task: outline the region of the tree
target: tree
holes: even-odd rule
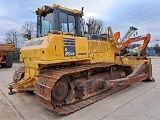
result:
[[[36,24],[34,22],[30,21],[25,21],[24,25],[22,26],[22,30],[20,36],[19,42],[20,46],[22,46],[26,40],[26,38],[31,39],[36,37]]]
[[[24,25],[22,27],[22,34],[25,35],[27,34],[28,35],[32,38],[35,38],[36,36],[36,24],[34,22],[30,21],[25,21]]]
[[[17,30],[13,28],[7,31],[4,38],[4,43],[11,43],[15,44],[16,48],[20,48],[24,43],[24,42],[26,39],[25,40],[24,35],[28,34],[32,38],[36,37],[36,24],[31,21],[26,21],[22,27],[22,32],[19,34]]]
[[[90,30],[91,34],[102,34],[104,26],[103,23],[103,21],[98,19],[93,18],[89,18],[88,21],[88,25],[90,25]]]
[[[16,45],[16,49],[18,46],[18,31],[16,29],[12,28],[13,29],[8,30],[5,35],[4,39],[4,43],[12,43]]]

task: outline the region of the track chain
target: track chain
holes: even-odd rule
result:
[[[124,86],[122,87],[121,85],[121,87],[107,91],[94,96],[87,99],[71,105],[65,107],[61,109],[57,109],[56,113],[59,115],[67,115],[71,113],[73,113],[90,105],[111,95],[124,89],[128,87],[129,86]]]
[[[50,70],[52,69],[45,70],[39,75],[39,79],[36,84],[35,87],[35,93],[41,104],[48,108],[50,110],[54,112],[58,115],[67,115],[71,113],[73,113],[100,100],[121,90],[124,89],[130,85],[132,83],[127,82],[124,85],[116,86],[116,88],[112,88],[112,89],[99,94],[84,100],[76,103],[63,105],[62,108],[58,107],[57,106],[52,104],[52,100],[51,96],[52,90],[56,82],[64,75],[72,74],[95,68],[102,68],[112,66],[116,64],[108,63],[98,63],[100,64],[84,65],[67,68],[60,69],[54,70]],[[138,78],[137,77],[137,81],[134,77],[134,81],[136,82],[144,80],[144,77],[146,77],[146,75],[143,75]]]

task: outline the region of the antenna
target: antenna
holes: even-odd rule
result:
[[[36,12],[29,10],[30,12],[36,14]]]
[[[83,13],[84,8],[83,6],[81,10]]]

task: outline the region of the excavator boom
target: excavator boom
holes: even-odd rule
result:
[[[115,32],[117,33],[114,33],[115,40],[116,40],[117,42],[120,37],[120,32]]]
[[[141,49],[141,50],[145,50],[150,40],[151,36],[151,34],[147,34],[146,36],[142,36],[141,38],[141,36],[139,37],[131,38],[126,41],[123,43],[121,48],[120,49],[121,51],[125,49],[128,45],[134,42],[137,42],[143,40],[144,41],[142,46]]]

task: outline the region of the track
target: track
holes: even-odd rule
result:
[[[122,80],[124,84],[118,85],[117,84],[118,82],[115,83],[116,87],[113,88],[113,89],[105,91],[101,91],[103,92],[99,94],[91,97],[82,101],[80,101],[76,103],[70,104],[66,104],[60,107],[53,104],[52,103],[52,90],[55,85],[55,84],[63,75],[72,74],[76,72],[79,72],[87,70],[94,68],[102,68],[112,66],[116,64],[108,63],[100,63],[102,64],[86,65],[77,66],[75,67],[65,68],[57,70],[50,70],[52,69],[45,70],[41,75],[40,73],[39,79],[36,84],[35,87],[35,93],[38,99],[40,100],[41,104],[42,104],[50,110],[54,112],[59,115],[67,115],[69,114],[77,111],[98,101],[123,89],[129,86],[130,84],[141,81],[147,78],[147,75],[145,74],[131,78],[119,79],[121,84]],[[114,83],[115,81],[116,80],[111,81]]]
[[[100,100],[102,100],[102,99],[107,97],[117,92],[126,88],[127,87],[129,86],[124,86],[122,87],[121,85],[121,87],[111,90],[107,91],[92,97],[87,99],[74,104],[69,106],[67,106],[61,109],[56,109],[56,113],[59,115],[67,115],[71,113],[73,113],[90,105]]]

